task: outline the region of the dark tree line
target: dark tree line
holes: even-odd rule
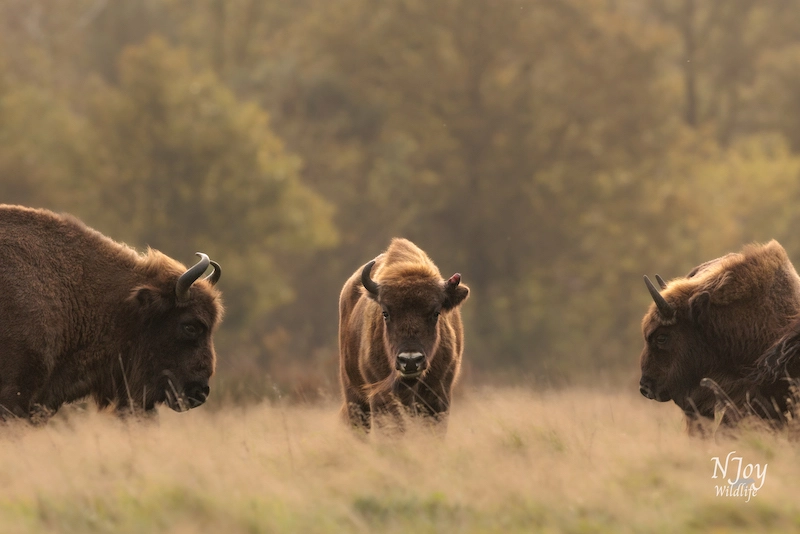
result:
[[[0,0],[0,200],[71,211],[108,235],[138,247],[154,246],[187,263],[199,249],[222,261],[228,314],[219,341],[223,376],[263,370],[281,380],[316,384],[335,370],[337,296],[345,277],[385,248],[392,236],[407,236],[429,252],[446,277],[459,270],[473,291],[465,310],[468,360],[475,369],[497,372],[527,370],[565,376],[635,368],[640,345],[638,325],[649,299],[640,275],[678,276],[695,264],[752,242],[778,238],[793,257],[800,257],[794,203],[800,193],[800,36],[795,26],[800,2],[781,0],[607,2],[603,1],[343,0],[298,2],[149,0],[142,2]]]

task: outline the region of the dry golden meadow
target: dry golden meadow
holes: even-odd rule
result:
[[[355,439],[339,422],[334,402],[287,406],[279,402],[196,410],[182,415],[163,410],[157,422],[123,421],[93,410],[66,410],[43,428],[14,425],[0,429],[0,532],[115,532],[225,533],[296,532],[786,532],[800,528],[800,447],[782,434],[744,430],[737,436],[703,440],[687,437],[676,406],[649,402],[632,392],[600,392],[576,388],[538,392],[523,389],[475,388],[463,393],[454,406],[448,436],[442,441],[417,428],[401,439]],[[754,498],[716,497],[712,457],[724,457],[733,450],[748,463],[768,464],[764,486]]]

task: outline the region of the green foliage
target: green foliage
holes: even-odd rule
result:
[[[0,90],[0,172],[3,178],[0,182],[0,200],[4,202],[36,204],[48,204],[56,208],[74,206],[81,183],[81,176],[88,162],[92,158],[90,146],[86,141],[91,134],[86,123],[73,113],[49,91],[35,86],[11,84],[6,91]]]
[[[119,235],[129,241],[171,251],[183,250],[188,262],[194,249],[205,251],[225,265],[226,293],[237,305],[227,317],[234,327],[252,326],[276,305],[292,299],[292,290],[279,263],[281,256],[327,246],[335,242],[336,235],[330,224],[331,206],[299,182],[301,162],[297,157],[287,153],[282,142],[270,130],[266,113],[253,103],[241,102],[208,69],[192,69],[186,52],[172,49],[161,38],[151,38],[140,46],[128,48],[120,59],[119,88],[100,84],[94,92],[89,115],[103,144],[105,165],[95,182],[100,185],[100,208],[92,218],[120,231]]]

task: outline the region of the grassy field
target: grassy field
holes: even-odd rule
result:
[[[702,440],[686,437],[677,407],[671,404],[658,405],[635,395],[571,389],[538,393],[516,389],[474,389],[456,400],[447,439],[439,440],[416,428],[401,440],[353,438],[339,423],[336,404],[288,406],[270,403],[214,410],[203,408],[182,414],[163,411],[158,422],[123,422],[102,413],[71,411],[42,428],[14,425],[0,429],[0,532],[176,532],[222,532],[226,534],[272,532],[785,532],[800,529],[800,446],[779,434],[745,431],[737,437]],[[733,450],[746,463],[768,464],[763,486],[752,499],[716,496],[713,457],[723,460]]]

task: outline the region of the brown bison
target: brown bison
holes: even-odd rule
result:
[[[344,396],[343,415],[353,427],[369,432],[373,422],[390,424],[402,429],[402,412],[429,417],[441,431],[445,430],[452,389],[460,370],[463,347],[463,329],[459,306],[468,296],[469,288],[461,284],[461,274],[455,274],[445,281],[438,269],[425,253],[408,240],[395,238],[386,251],[354,273],[345,284],[340,295],[339,314],[340,376]]]
[[[687,277],[676,279],[667,284],[660,279],[661,293],[645,275],[645,282],[654,301],[641,323],[645,344],[641,357],[640,393],[645,397],[662,402],[672,400],[684,411],[691,430],[697,418],[714,418],[718,392],[725,391],[734,404],[743,405],[748,399],[755,383],[747,377],[759,358],[785,333],[800,310],[800,279],[782,247],[775,240],[767,244],[746,246],[741,253],[731,254],[706,263],[692,270]]]
[[[109,239],[70,216],[16,206],[0,205],[0,412],[0,419],[14,417],[43,421],[65,403],[91,396],[101,408],[112,404],[119,410],[152,410],[162,402],[178,412],[201,405],[209,394],[209,380],[216,366],[212,335],[224,312],[215,286],[221,274],[219,265],[200,252],[201,260],[188,270],[178,262],[152,249],[140,256],[132,249]],[[210,265],[214,268],[210,275],[199,279]]]

